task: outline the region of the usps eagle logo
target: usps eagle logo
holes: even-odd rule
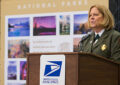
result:
[[[60,75],[61,69],[62,61],[48,61],[45,67],[45,69],[44,76],[48,76],[59,77]]]

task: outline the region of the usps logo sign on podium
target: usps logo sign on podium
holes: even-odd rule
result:
[[[41,55],[40,60],[40,85],[65,85],[65,55]]]

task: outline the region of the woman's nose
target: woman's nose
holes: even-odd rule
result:
[[[93,14],[90,18],[90,19],[94,19],[94,18]]]

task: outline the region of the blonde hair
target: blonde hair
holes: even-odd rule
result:
[[[112,14],[109,9],[108,10],[105,6],[101,5],[94,5],[90,7],[88,17],[88,21],[90,20],[89,19],[90,13],[92,8],[96,7],[103,16],[104,19],[102,23],[100,23],[101,26],[106,29],[112,29],[114,26],[114,19]],[[89,21],[88,23],[89,28],[90,27],[90,23]]]

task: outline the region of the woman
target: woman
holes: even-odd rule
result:
[[[112,15],[110,11],[105,7],[101,5],[94,5],[92,6],[91,6],[89,11],[88,22],[89,26],[93,31],[92,33],[87,35],[88,36],[83,37],[80,43],[79,51],[91,53],[105,57],[115,61],[118,61],[119,63],[120,57],[120,33],[116,31],[112,28],[114,28],[114,20]]]

